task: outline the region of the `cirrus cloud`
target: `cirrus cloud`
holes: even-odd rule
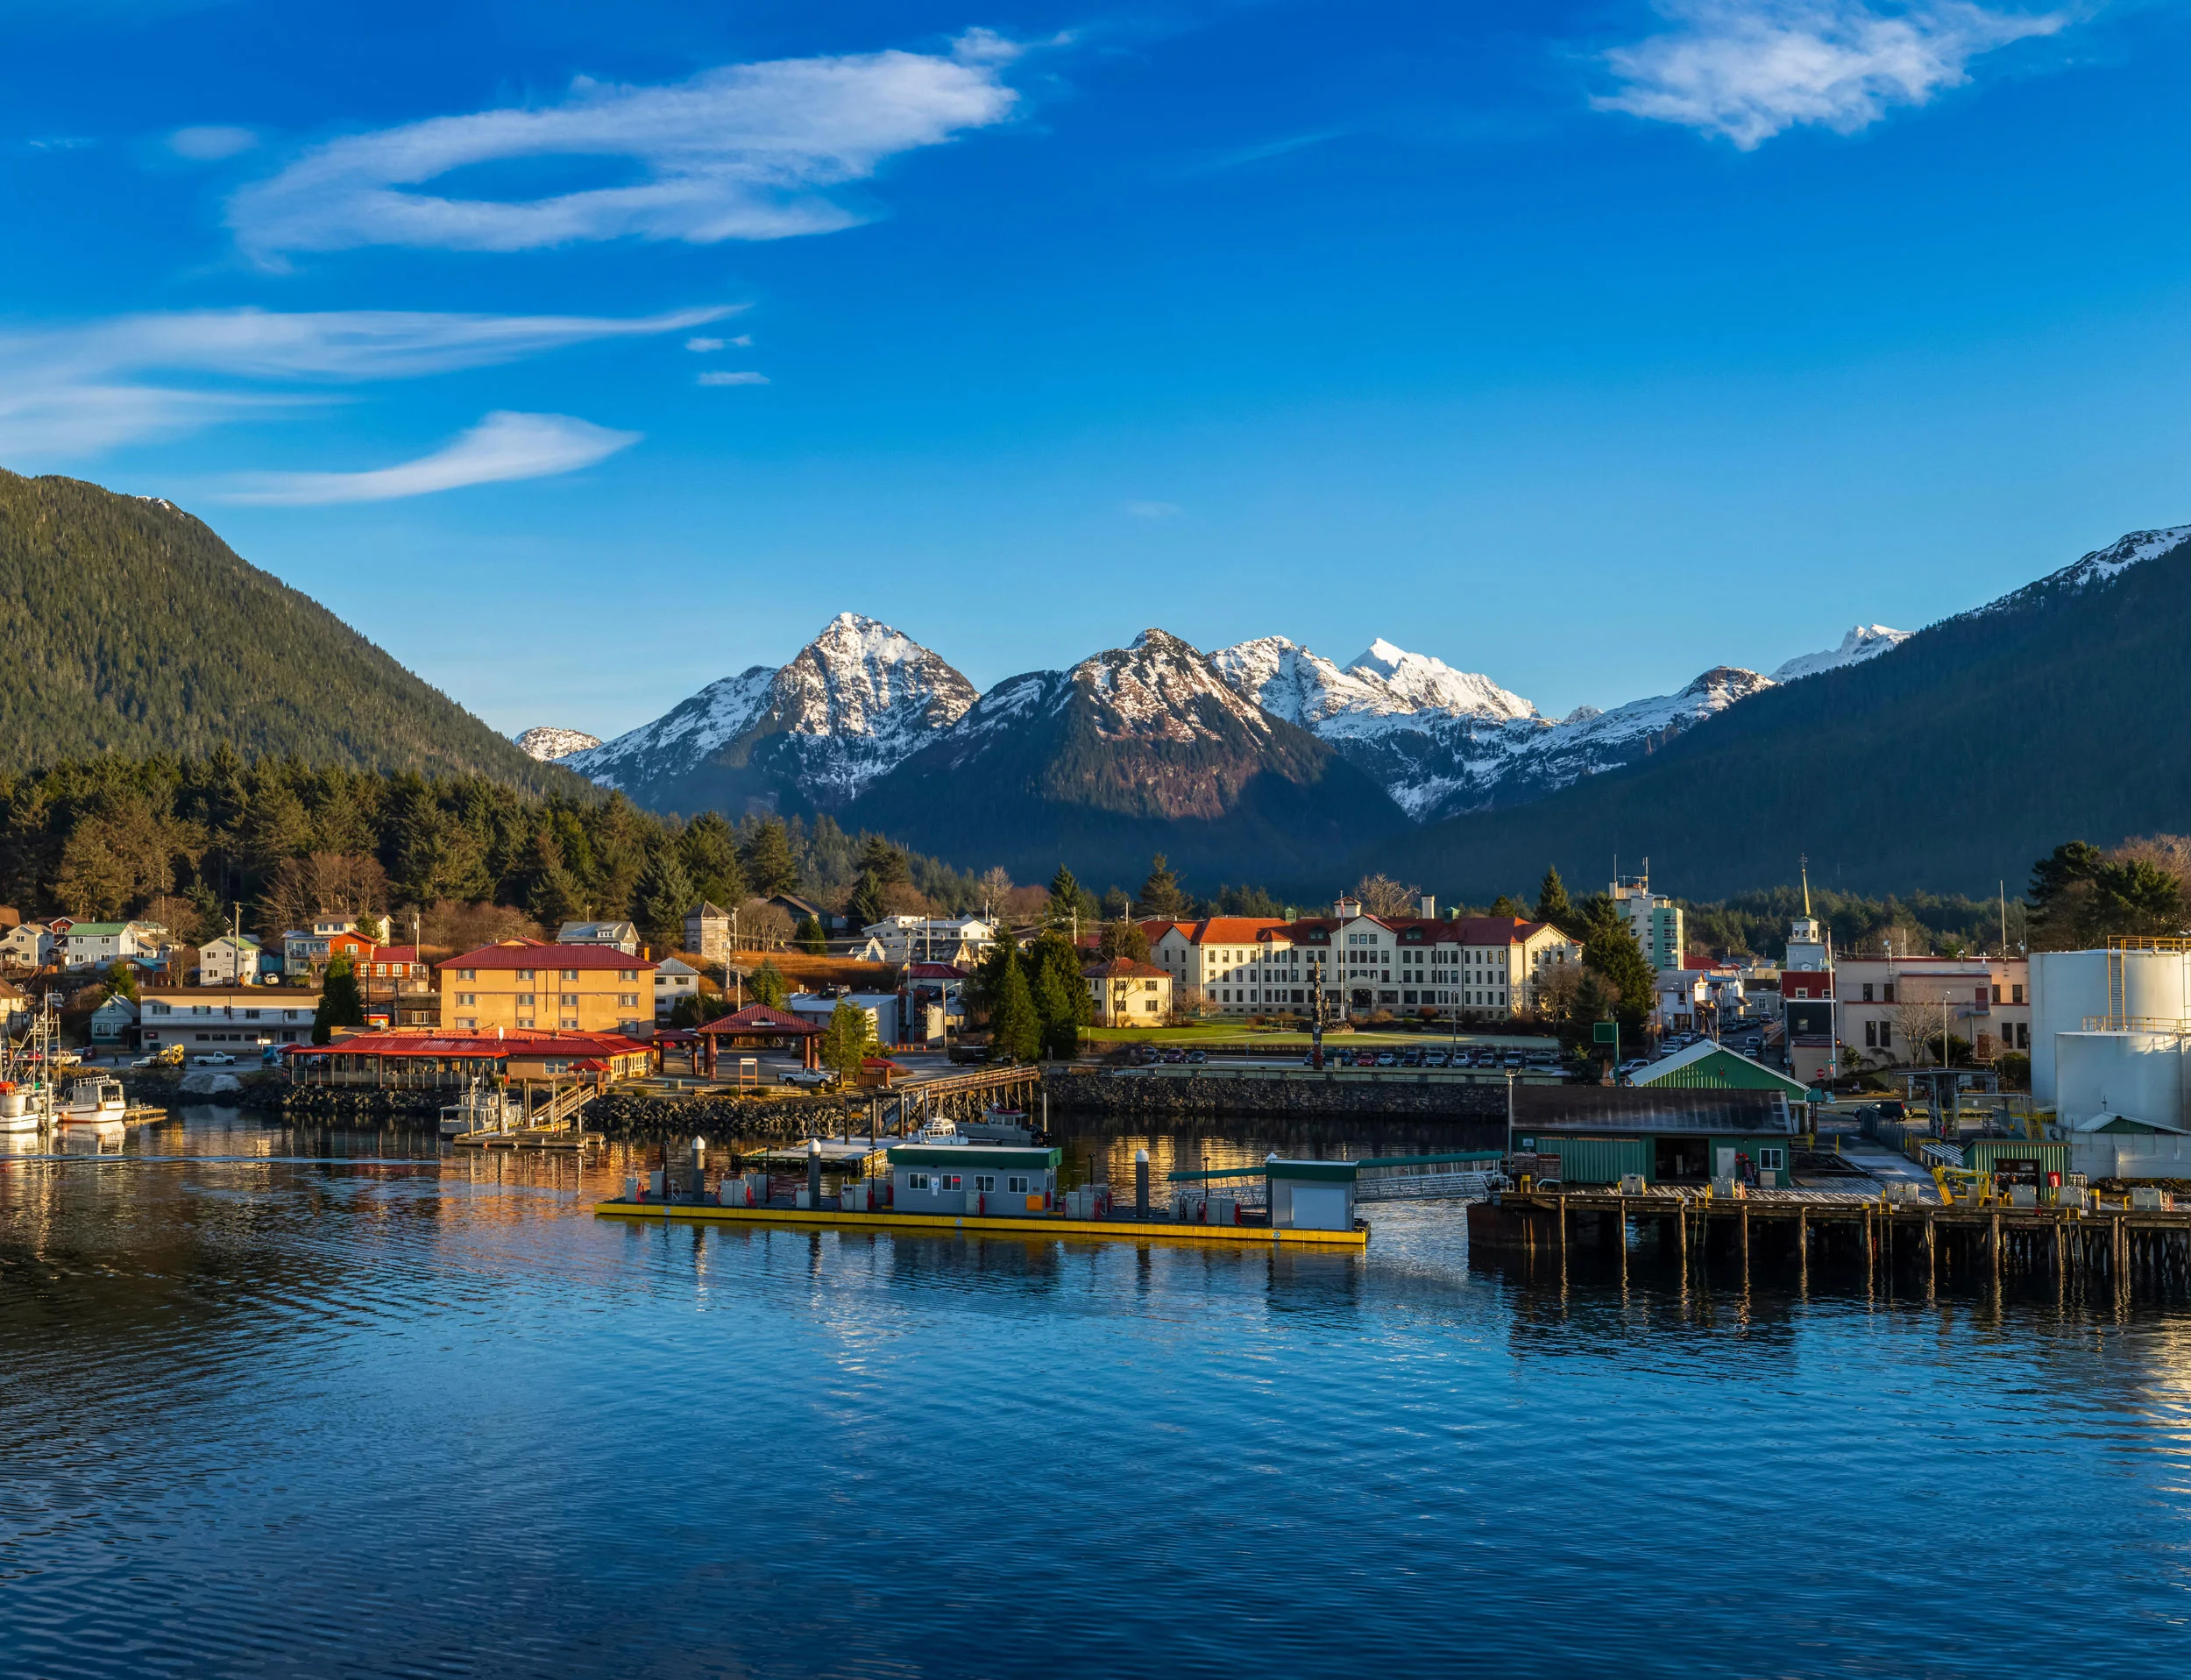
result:
[[[390,467],[358,471],[258,474],[216,500],[255,505],[309,506],[397,500],[483,484],[528,479],[561,474],[592,465],[639,442],[642,434],[609,429],[571,416],[497,411],[433,454]]]
[[[1618,92],[1592,99],[1593,107],[1679,124],[1724,137],[1747,151],[1792,126],[1808,123],[1848,134],[1879,120],[1892,105],[1923,106],[1939,92],[1966,83],[1972,59],[2017,41],[2056,33],[2070,22],[2067,14],[1996,11],[1963,0],[1921,0],[1894,7],[1855,0],[1659,0],[1671,29],[1605,54],[1605,60],[1623,85]]]
[[[242,189],[230,200],[229,222],[243,248],[270,262],[290,253],[387,245],[507,252],[627,237],[698,244],[776,238],[839,230],[863,218],[828,195],[828,188],[870,177],[886,159],[1004,120],[1018,99],[1000,76],[1018,49],[988,32],[974,32],[946,55],[892,52],[727,66],[667,87],[619,86],[580,79],[560,104],[440,117],[333,140],[312,148],[273,178]],[[635,183],[514,200],[436,195],[429,184],[458,168],[551,157],[631,159],[644,172]]]
[[[211,161],[223,159],[252,149],[259,144],[259,136],[250,129],[234,126],[208,125],[177,129],[167,137],[167,145],[178,156],[195,161]]]

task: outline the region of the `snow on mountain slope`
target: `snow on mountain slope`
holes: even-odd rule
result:
[[[1783,684],[1873,658],[1905,642],[1911,633],[1896,630],[1882,624],[1852,626],[1838,648],[1790,659],[1770,674],[1772,683]]]
[[[2191,526],[2131,532],[2106,548],[2086,554],[2074,563],[1960,617],[1968,618],[2025,605],[2051,595],[2083,589],[2115,579],[2129,568],[2159,557],[2191,541]]]
[[[824,808],[839,806],[961,717],[978,697],[971,684],[940,656],[880,621],[848,613],[839,614],[787,664],[775,671],[761,665],[713,684],[655,721],[565,762],[601,785],[620,788],[643,802],[665,802],[670,790],[706,793],[717,772],[750,770],[770,785],[748,788],[742,797],[768,802],[784,797]]]
[[[558,762],[577,752],[602,745],[599,738],[577,730],[549,726],[538,726],[528,729],[514,737],[515,744],[535,760],[547,762]]]
[[[1535,718],[1535,705],[1479,675],[1461,672],[1433,658],[1404,651],[1380,638],[1345,669],[1280,635],[1237,643],[1209,656],[1230,686],[1274,715],[1327,737],[1378,732],[1385,719],[1415,719],[1426,712],[1492,719]]]

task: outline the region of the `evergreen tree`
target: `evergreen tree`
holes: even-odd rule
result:
[[[1625,1031],[1640,1031],[1655,1003],[1656,975],[1625,919],[1615,915],[1594,921],[1584,950],[1585,967],[1599,975],[1619,1000],[1617,1015]]]
[[[653,950],[664,953],[680,947],[683,939],[684,916],[694,901],[694,892],[678,847],[664,840],[650,850],[636,886],[635,905],[639,928]]]
[[[992,1059],[1022,1063],[1035,1060],[1042,1050],[1043,1025],[1036,1008],[1027,976],[1008,939],[997,941],[1003,956],[990,1018],[990,1045]]]
[[[755,826],[741,848],[741,859],[751,891],[763,897],[795,892],[800,877],[784,824],[779,819],[769,818]]]
[[[1046,922],[1049,926],[1069,928],[1078,922],[1090,922],[1094,920],[1092,902],[1069,868],[1060,865],[1049,885],[1049,901],[1046,913]]]
[[[1503,892],[1496,897],[1489,911],[1489,915],[1495,918],[1529,919],[1529,911],[1528,906]]]
[[[872,875],[881,887],[909,883],[911,876],[907,854],[879,835],[869,835],[858,854],[857,868],[864,874]]]
[[[735,833],[719,812],[707,812],[694,819],[679,835],[678,843],[684,867],[697,896],[727,910],[741,903],[748,894],[744,872],[739,860]]]
[[[1138,903],[1140,914],[1147,918],[1166,919],[1178,918],[1183,908],[1183,896],[1164,854],[1159,853],[1153,857],[1151,870],[1141,889]]]
[[[311,1040],[316,1046],[330,1043],[334,1028],[340,1027],[362,1027],[365,1024],[364,1004],[350,958],[339,955],[330,962],[324,979],[321,1001],[315,1016]]]
[[[847,903],[847,914],[854,926],[863,929],[882,921],[887,913],[884,907],[883,883],[870,871],[862,869]]]
[[[1542,882],[1535,910],[1535,918],[1565,932],[1570,928],[1575,916],[1575,910],[1556,867],[1549,867]]]
[[[1092,1010],[1081,974],[1081,957],[1066,932],[1051,928],[1039,938],[1027,955],[1032,976],[1029,987],[1040,1025],[1041,1053],[1050,1060],[1071,1060],[1079,1053],[1081,1028],[1092,1017]]]
[[[818,918],[811,914],[800,919],[794,935],[794,941],[798,947],[810,954],[819,956],[827,955],[827,942],[826,931]]]
[[[747,989],[754,1002],[781,1010],[788,1001],[790,989],[784,975],[770,958],[764,960],[748,979]]]
[[[1116,921],[1131,917],[1132,902],[1130,897],[1123,889],[1114,886],[1104,893],[1100,902],[1098,913],[1104,921]]]
[[[819,1046],[821,1062],[847,1083],[857,1079],[862,1060],[876,1049],[869,1011],[846,999],[838,1002]]]

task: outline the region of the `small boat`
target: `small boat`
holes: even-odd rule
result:
[[[992,1107],[979,1118],[955,1123],[947,1116],[933,1116],[924,1124],[915,1141],[929,1144],[989,1144],[1027,1145],[1035,1141],[1034,1131],[1026,1124],[1026,1116],[1020,1111]]]
[[[67,1096],[55,1111],[55,1121],[64,1131],[118,1136],[124,1132],[128,1104],[119,1080],[95,1076],[77,1079],[71,1083]]]
[[[0,1136],[35,1135],[41,1126],[42,1116],[33,1103],[31,1095],[18,1088],[11,1082],[0,1081]]]
[[[476,1080],[464,1088],[457,1103],[441,1109],[438,1132],[445,1138],[479,1133],[494,1133],[514,1129],[521,1124],[523,1117],[519,1102],[500,1089]]]
[[[947,1116],[935,1116],[926,1119],[913,1140],[918,1144],[952,1145],[967,1144],[972,1139],[961,1134],[954,1121]]]

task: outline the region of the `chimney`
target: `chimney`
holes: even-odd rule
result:
[[[1362,911],[1358,902],[1343,896],[1335,902],[1332,914],[1337,920],[1348,920],[1358,917]]]
[[[1418,913],[1420,918],[1426,920],[1436,920],[1437,912],[1435,895],[1424,894],[1420,896]]]

